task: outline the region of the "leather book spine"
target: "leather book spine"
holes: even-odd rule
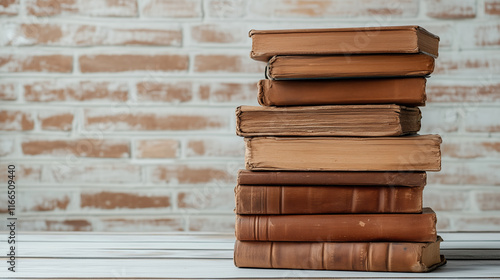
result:
[[[319,241],[342,242],[380,241],[403,242],[431,242],[436,240],[436,215],[432,210],[424,208],[423,212],[419,214],[333,214],[311,215],[236,215],[235,234],[237,240],[250,241]]]
[[[436,242],[426,243],[404,243],[382,242],[362,242],[354,243],[344,242],[340,243],[330,242],[265,242],[235,241],[234,262],[237,267],[270,268],[305,269],[328,270],[372,271],[387,272],[427,272],[445,263],[445,258],[439,255],[439,244],[442,239],[438,238]]]
[[[370,186],[258,186],[238,185],[235,189],[236,213],[257,215],[268,214],[323,214],[346,213],[422,213],[422,197],[423,187],[392,187]]]
[[[320,185],[331,186],[335,185],[374,186],[426,186],[426,172],[365,172],[343,171],[319,172],[309,171],[259,171],[239,170],[238,175],[238,185],[263,185],[267,186],[274,185],[290,185],[307,186]]]

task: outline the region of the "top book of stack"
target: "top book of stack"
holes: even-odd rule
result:
[[[388,27],[343,28],[329,29],[272,30],[258,31],[260,30],[251,30],[249,35],[252,39],[252,50],[250,55],[252,59],[266,62],[276,55],[327,55],[350,54],[386,54],[391,53],[400,54],[423,53],[435,58],[438,56],[439,37],[418,26],[394,26]]]

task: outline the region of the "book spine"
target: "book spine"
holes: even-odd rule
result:
[[[379,271],[386,272],[427,272],[430,268],[422,262],[422,251],[428,243],[409,243],[373,242],[345,243],[323,242],[256,242],[236,241],[234,252],[234,262],[237,267],[272,268],[306,269],[329,270]]]
[[[320,215],[237,215],[236,219],[235,230],[236,239],[246,241],[316,241],[349,242],[372,241],[413,242],[431,242],[436,240],[436,217],[434,212],[418,214],[337,214],[330,215],[326,214]]]
[[[423,187],[387,187],[365,186],[244,186],[238,185],[235,190],[236,214],[321,214],[344,213],[422,213],[422,197]]]

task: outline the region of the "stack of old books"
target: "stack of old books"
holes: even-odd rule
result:
[[[434,60],[438,53],[439,38],[416,25],[400,27],[296,30],[250,31],[253,42],[251,58],[268,62],[266,72],[267,79],[259,82],[258,100],[262,107],[242,106],[236,109],[237,134],[246,138],[246,169],[239,172],[235,191],[236,207],[236,240],[233,262],[239,267],[417,272],[429,271],[446,262],[440,254],[440,238],[436,232],[436,215],[431,209],[422,207],[422,194],[426,181],[426,171],[439,171],[441,167],[440,135],[419,135],[421,113],[418,107],[425,105],[425,78],[434,70]]]

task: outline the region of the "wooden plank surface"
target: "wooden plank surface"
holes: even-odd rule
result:
[[[387,273],[267,269],[244,269],[235,267],[232,260],[234,240],[234,234],[201,233],[194,234],[162,233],[149,234],[97,233],[18,233],[17,273],[8,272],[5,254],[0,255],[0,279],[168,279],[266,279],[289,278],[318,278],[395,279],[454,279],[467,278],[500,279],[500,233],[440,233],[445,240],[442,244],[442,252],[449,260],[447,265],[431,273]],[[6,251],[6,233],[0,233],[0,250]]]

